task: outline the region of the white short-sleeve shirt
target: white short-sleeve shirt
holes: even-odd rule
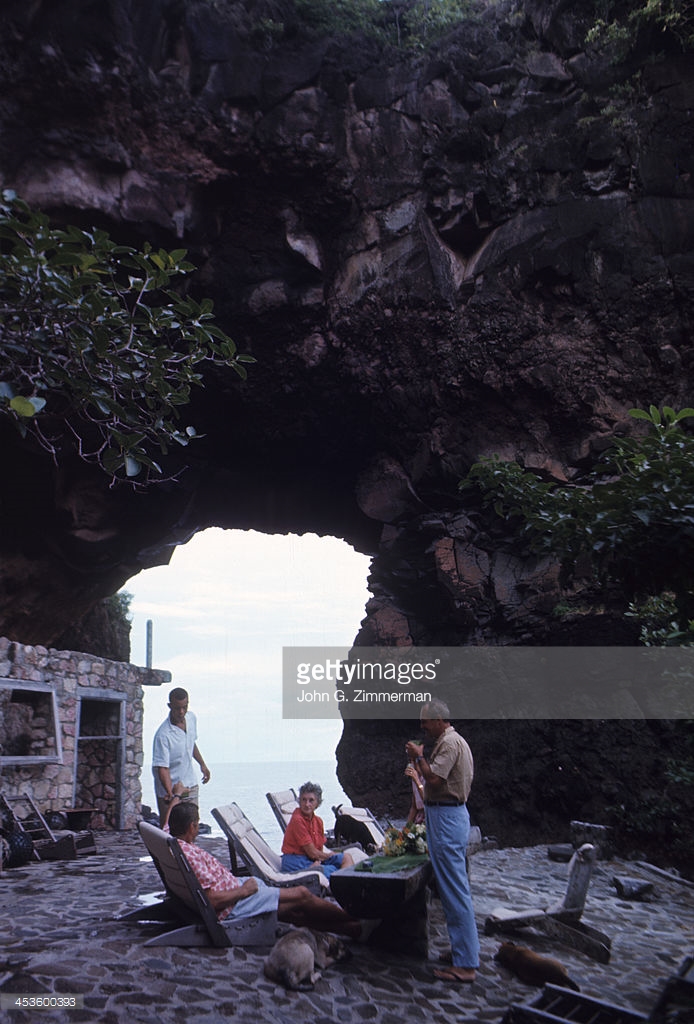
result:
[[[194,768],[192,755],[197,739],[197,724],[195,714],[189,711],[185,715],[186,730],[173,725],[168,717],[156,731],[153,743],[153,757],[152,761],[156,795],[161,798],[167,792],[158,777],[157,767],[166,767],[170,771],[172,783],[181,782],[184,786],[191,787],[197,785],[198,780]]]

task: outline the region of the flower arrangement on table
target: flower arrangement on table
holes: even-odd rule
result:
[[[420,854],[427,854],[426,833],[426,828],[424,824],[414,824],[408,823],[401,829],[390,827],[386,830],[383,851],[386,856],[394,857],[409,853]]]

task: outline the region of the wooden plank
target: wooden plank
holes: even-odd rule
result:
[[[579,922],[575,922],[569,925],[550,916],[547,916],[534,924],[537,928],[571,948],[583,953],[601,963],[605,964],[609,963],[611,952],[611,941],[608,936]]]

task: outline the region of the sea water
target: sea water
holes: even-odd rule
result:
[[[335,761],[287,761],[279,762],[226,763],[209,765],[211,776],[208,783],[199,787],[200,821],[211,826],[213,836],[221,836],[222,832],[211,813],[213,807],[235,802],[272,848],[279,851],[282,837],[281,829],[266,798],[266,792],[280,792],[293,788],[298,792],[300,786],[307,781],[318,783],[323,789],[323,803],[317,814],[323,819],[326,831],[335,825],[331,808],[339,804],[351,804],[337,780]],[[143,769],[142,782],[144,803],[156,810],[151,765]]]

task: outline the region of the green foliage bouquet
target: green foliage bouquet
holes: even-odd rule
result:
[[[387,829],[383,851],[386,856],[394,857],[410,853],[423,855],[427,853],[426,828],[424,824],[417,824],[407,823],[403,829],[392,827]]]

